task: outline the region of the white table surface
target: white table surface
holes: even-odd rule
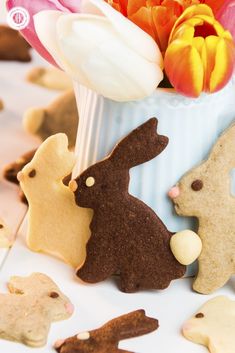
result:
[[[71,319],[53,324],[48,339],[48,345],[40,349],[32,349],[17,343],[0,340],[0,353],[28,353],[32,352],[47,353],[54,352],[52,345],[56,339],[67,337],[79,332],[96,328],[113,318],[130,311],[142,308],[146,310],[147,314],[159,319],[160,327],[158,331],[143,337],[122,342],[119,348],[124,348],[137,353],[203,353],[207,352],[206,348],[191,343],[184,339],[180,332],[182,325],[205,301],[209,300],[211,296],[202,296],[191,291],[191,279],[184,279],[173,282],[169,288],[162,292],[143,292],[135,294],[124,294],[118,291],[115,284],[111,281],[95,285],[83,285],[75,277],[72,269],[56,259],[44,255],[30,252],[25,244],[25,237],[27,226],[27,222],[25,218],[26,207],[19,202],[17,188],[0,178],[0,214],[11,227],[13,232],[17,235],[17,239],[10,252],[0,250],[0,290],[6,293],[6,283],[11,275],[28,275],[33,272],[43,272],[50,276],[70,298],[76,308],[75,312]],[[25,74],[30,67],[44,62],[34,53],[34,61],[29,64],[5,63],[0,62],[0,97],[4,100],[5,110],[0,113],[0,169],[6,163],[10,162],[16,158],[22,153],[37,146],[38,141],[24,132],[21,123],[22,115],[25,109],[31,106],[47,104],[57,93],[29,84],[24,81]],[[224,294],[234,298],[235,283],[233,278],[227,285],[212,296]],[[0,9],[2,9],[3,0],[0,1]]]

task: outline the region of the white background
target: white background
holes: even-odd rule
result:
[[[159,319],[160,327],[157,332],[140,338],[122,342],[120,347],[139,353],[199,353],[208,352],[205,348],[194,344],[184,339],[180,333],[182,325],[211,296],[204,296],[191,292],[191,279],[176,280],[168,289],[163,292],[156,291],[133,294],[124,294],[118,291],[113,281],[91,286],[85,285],[79,282],[74,275],[73,270],[59,261],[47,256],[30,252],[25,245],[26,221],[22,223],[26,209],[18,200],[16,188],[0,179],[0,216],[5,219],[17,235],[17,240],[13,248],[8,254],[4,251],[1,252],[1,258],[7,255],[5,263],[2,264],[0,275],[0,290],[6,292],[6,282],[11,275],[27,275],[36,271],[43,272],[52,277],[60,287],[70,298],[76,308],[75,313],[71,319],[53,324],[49,335],[47,347],[39,349],[32,349],[19,344],[0,340],[0,352],[23,353],[34,352],[45,353],[54,352],[52,345],[56,339],[69,336],[82,331],[96,328],[116,316],[141,308],[145,309],[148,315]],[[24,81],[25,75],[29,68],[43,62],[35,53],[31,64],[7,63],[0,62],[0,96],[5,102],[5,111],[0,113],[0,167],[16,158],[22,153],[37,145],[38,141],[24,133],[21,126],[22,113],[30,106],[39,106],[50,102],[58,93],[49,91],[29,84]],[[232,280],[226,286],[213,295],[226,294],[234,299],[234,281]],[[3,21],[3,0],[0,0],[1,17]]]

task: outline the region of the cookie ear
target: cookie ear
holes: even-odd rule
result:
[[[148,161],[152,159],[161,153],[166,147],[168,143],[168,138],[164,136],[158,135],[157,130],[158,121],[156,118],[152,118],[145,123],[134,130],[117,145],[114,149],[110,157],[117,167],[124,169],[129,169],[136,166]]]
[[[109,332],[116,337],[118,341],[124,340],[128,338],[132,338],[140,336],[157,330],[158,326],[158,320],[151,318],[147,317],[144,310],[138,310],[122,316],[111,321],[104,326],[107,330]]]
[[[211,153],[209,157],[209,161],[212,162],[216,169],[217,166],[221,172],[222,171],[228,172],[232,169],[235,168],[235,124],[234,124],[226,130],[219,138],[213,148]]]
[[[46,114],[45,110],[42,108],[29,108],[25,113],[23,119],[23,126],[26,132],[27,132],[31,134],[37,134],[37,133],[42,127]]]

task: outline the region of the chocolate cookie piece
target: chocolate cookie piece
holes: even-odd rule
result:
[[[3,175],[6,180],[12,183],[19,185],[19,182],[17,178],[17,174],[24,168],[24,166],[30,162],[34,156],[36,152],[36,149],[34,149],[24,154],[18,159],[14,162],[6,166],[5,167],[3,171]]]
[[[32,151],[27,152],[14,162],[6,166],[5,167],[3,171],[3,177],[8,181],[17,185],[19,185],[19,182],[17,178],[17,174],[23,169],[25,165],[29,163],[32,159],[36,152],[36,150],[32,150]],[[20,187],[19,192],[19,197],[22,202],[26,204],[28,204],[27,200],[23,192]]]
[[[0,25],[0,60],[13,61],[27,62],[31,61],[31,57],[29,51],[31,47],[28,43],[21,35],[19,32],[5,25]]]
[[[109,322],[99,329],[93,331],[81,333],[73,337],[56,342],[55,349],[60,353],[98,353],[131,353],[129,351],[118,349],[119,342],[126,339],[141,336],[159,329],[158,320],[146,316],[144,310],[139,310],[134,312],[124,315]]]
[[[152,118],[132,132],[120,142],[106,159],[90,167],[75,180],[70,183],[70,187],[75,193],[77,205],[93,209],[94,215],[90,226],[92,233],[87,245],[87,257],[83,266],[77,273],[78,277],[89,283],[96,283],[104,280],[114,274],[120,273],[120,289],[125,292],[134,292],[140,289],[165,289],[172,280],[183,276],[185,272],[185,266],[179,264],[170,250],[170,241],[172,234],[165,226],[152,209],[142,202],[128,193],[128,189],[130,180],[129,169],[152,159],[161,153],[166,147],[168,143],[168,138],[160,135],[156,132],[158,122],[156,118]],[[153,179],[153,183],[158,182]]]

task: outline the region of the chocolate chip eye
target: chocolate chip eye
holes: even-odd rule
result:
[[[200,191],[203,187],[203,183],[202,180],[198,180],[200,179],[193,181],[193,183],[191,185],[192,190],[196,191]]]
[[[0,229],[4,228],[4,227],[1,223],[0,225]]]
[[[199,313],[195,315],[195,318],[204,318],[204,314],[203,313]]]
[[[35,177],[36,175],[36,171],[37,170],[33,169],[29,172],[28,176],[31,178]]]
[[[54,299],[59,297],[59,294],[56,292],[52,292],[49,294],[49,298],[50,297]]]
[[[85,180],[87,181],[85,182],[87,187],[91,187],[94,186],[95,182],[95,179],[93,177],[89,177]]]

